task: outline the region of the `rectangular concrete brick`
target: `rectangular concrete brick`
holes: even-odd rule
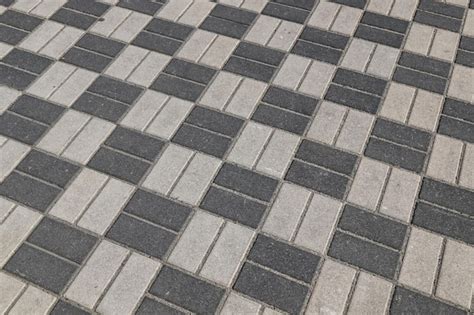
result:
[[[312,123],[308,132],[307,136],[314,139],[327,144],[333,144],[345,117],[347,110],[344,106],[342,106],[332,103],[324,101],[321,104]]]
[[[242,9],[245,9],[257,12],[261,12],[264,8],[267,3],[267,1],[265,0],[244,0],[241,6]]]
[[[336,144],[337,147],[361,154],[363,150],[371,129],[374,120],[374,116],[367,113],[353,110],[349,110],[345,121],[337,139]]]
[[[192,35],[189,39],[183,46],[178,53],[177,57],[195,62],[197,62],[203,55],[216,38],[217,36],[216,34],[206,31],[198,29]]]
[[[49,98],[49,100],[59,103],[68,107],[70,107],[76,100],[92,83],[96,79],[98,75],[96,73],[86,70],[78,68]]]
[[[432,45],[430,51],[429,55],[433,57],[441,59],[450,62],[452,62],[456,54],[457,49],[459,40],[459,34],[445,30],[441,29],[437,29],[437,31],[434,37]]]
[[[40,53],[56,59],[59,59],[79,38],[83,35],[84,31],[68,26],[66,26],[45,46],[39,51]]]
[[[427,55],[434,35],[434,28],[426,25],[417,23],[413,23],[408,34],[405,44],[404,48],[405,50],[413,52],[424,55]]]
[[[42,48],[63,29],[64,25],[56,22],[50,21],[45,21],[26,38],[19,46],[24,49],[29,50],[34,52],[38,52]]]
[[[463,143],[459,140],[441,135],[436,135],[429,162],[426,175],[449,182],[454,183],[456,179],[460,165],[460,161],[463,148]]]
[[[15,167],[29,151],[30,149],[28,146],[13,140],[7,140],[7,142],[0,147],[0,183],[12,172]]]
[[[130,197],[134,189],[134,187],[126,183],[113,178],[110,178],[96,198],[91,204],[80,219],[77,225],[101,235],[103,235]]]
[[[399,50],[394,48],[383,45],[377,45],[377,46],[371,60],[368,68],[367,69],[367,73],[382,77],[386,79],[390,79],[393,71],[397,62],[399,54]]]
[[[351,42],[342,60],[341,66],[361,72],[365,72],[366,67],[373,52],[376,46],[374,43],[365,40],[354,38]]]
[[[310,59],[299,56],[291,53],[283,63],[274,80],[273,83],[287,88],[295,90],[299,85],[311,61]]]
[[[464,156],[462,167],[459,180],[459,184],[466,187],[473,189],[474,189],[474,168],[471,166],[474,165],[474,144],[469,144],[469,142],[466,146]]]
[[[63,153],[62,156],[85,165],[99,148],[115,127],[116,126],[112,123],[93,117],[76,137],[68,146]]]
[[[403,260],[402,267],[400,272],[399,281],[406,285],[419,290],[428,294],[432,292],[438,266],[438,261],[441,251],[443,239],[438,235],[416,228],[412,228],[405,255]]]
[[[300,139],[298,136],[276,129],[275,130],[257,164],[256,168],[257,170],[271,175],[282,179],[295,152]]]
[[[156,77],[163,69],[168,63],[172,59],[169,56],[155,52],[151,51],[134,70],[127,79],[127,81],[140,85],[148,87],[150,86]]]
[[[152,90],[146,90],[144,94],[143,94],[132,108],[126,115],[121,122],[121,125],[125,126],[142,131],[145,129],[159,111],[169,99],[169,96]]]
[[[201,99],[200,103],[207,106],[221,110],[223,110],[236,89],[239,85],[242,80],[242,77],[226,72],[219,72],[215,79],[211,84]]]
[[[463,35],[471,36],[472,38],[474,35],[474,11],[470,10],[468,10],[465,21],[464,26],[462,31]]]
[[[194,1],[192,5],[190,5],[183,15],[177,20],[181,23],[197,27],[208,15],[215,5],[216,4],[211,2],[205,1]]]
[[[414,126],[432,131],[435,131],[438,121],[440,113],[442,107],[442,103],[443,97],[437,94],[436,94],[422,90],[418,90],[412,109],[408,123]]]
[[[0,114],[4,112],[21,94],[20,92],[14,89],[4,86],[0,86],[0,95],[1,93],[2,97],[0,100]]]
[[[261,305],[249,299],[243,297],[233,292],[231,292],[226,301],[222,309],[220,314],[225,315],[234,315],[239,313],[249,315],[258,315],[261,307]]]
[[[253,112],[258,102],[262,96],[267,86],[266,84],[261,82],[246,78],[242,82],[229,103],[225,111],[245,118],[249,118]]]
[[[328,30],[332,24],[337,14],[339,9],[341,6],[335,3],[330,2],[322,1],[317,6],[315,10],[308,21],[308,25],[316,27],[323,29]]]
[[[318,194],[314,194],[311,202],[294,241],[296,244],[321,253],[325,253],[336,224],[336,221],[342,205],[340,202],[323,195]]]
[[[251,42],[256,43],[262,45],[266,45],[269,41],[274,33],[281,22],[279,19],[265,15],[260,15],[252,27],[246,35],[245,40]]]
[[[356,271],[351,268],[336,262],[330,260],[326,260],[323,265],[322,269],[313,292],[309,301],[308,306],[306,311],[310,314],[327,313],[342,314],[345,307],[345,304],[349,297],[349,294],[355,277]]]
[[[208,186],[213,179],[218,169],[222,162],[221,160],[199,153],[197,153],[192,159],[176,185],[172,191],[171,196],[189,204],[197,205]]]
[[[340,33],[348,35],[352,35],[354,32],[362,15],[363,11],[359,9],[347,6],[342,6],[332,26],[331,25],[331,30]]]
[[[175,21],[182,15],[193,2],[193,0],[183,0],[181,1],[176,1],[170,2],[159,11],[157,16],[161,18],[170,20]]]
[[[390,13],[390,16],[403,19],[406,20],[410,20],[415,12],[418,2],[417,0],[395,0]]]
[[[119,40],[126,42],[130,42],[148,23],[151,19],[151,16],[136,12],[132,12],[115,30],[110,36],[111,38]]]
[[[220,218],[213,216],[202,211],[197,211],[192,218],[172,252],[168,260],[170,263],[192,272],[196,272],[198,268],[205,256],[209,248],[212,244],[224,221]]]
[[[94,24],[90,30],[92,33],[96,33],[107,37],[130,15],[132,11],[119,7],[114,6],[108,11],[103,15],[102,19],[98,21]]]
[[[144,59],[148,52],[148,50],[135,46],[127,46],[115,60],[107,69],[104,73],[118,79],[125,80],[138,65]]]
[[[380,208],[380,212],[403,221],[408,222],[410,219],[418,189],[421,179],[419,175],[404,170],[393,168],[389,178]]]
[[[83,127],[89,120],[91,116],[72,110],[68,110],[48,132],[42,139],[37,146],[42,149],[58,155],[63,151],[73,138]]]
[[[41,0],[17,0],[11,7],[11,8],[19,11],[28,12],[31,10],[41,2]]]
[[[10,309],[9,314],[15,315],[32,314],[48,314],[53,305],[56,300],[56,297],[37,288],[32,286],[28,286],[21,296],[16,302],[14,306]]]
[[[270,127],[259,124],[250,121],[244,128],[241,134],[238,138],[228,157],[228,160],[248,167],[248,168],[252,168],[256,163],[273,131]]]
[[[311,192],[298,186],[292,184],[284,183],[282,186],[268,215],[263,226],[263,231],[289,241],[295,233],[297,227],[300,221],[300,219],[307,206],[308,201],[311,195]]]
[[[2,58],[8,54],[13,48],[14,47],[10,45],[2,42],[1,44],[0,42],[0,58]],[[3,86],[1,88],[6,90],[9,87]],[[1,106],[0,106],[1,109],[3,107]]]
[[[46,1],[48,0],[44,0],[32,10],[30,12],[31,14],[39,16],[46,18],[48,18],[52,15],[61,7],[68,1],[66,0],[54,0]]]
[[[408,116],[413,100],[415,96],[416,89],[415,88],[393,82],[391,82],[386,97],[383,103],[380,111],[380,115],[401,122],[405,122]]]
[[[161,265],[160,263],[139,254],[133,253],[128,260],[125,265],[116,278],[97,308],[97,311],[103,314],[132,314],[136,306],[145,292]]]
[[[27,89],[28,93],[44,98],[48,98],[77,68],[73,66],[61,62],[57,62],[50,67],[32,86]]]
[[[120,246],[107,241],[102,241],[90,257],[85,265],[71,284],[65,294],[66,297],[89,308],[93,308],[102,294],[125,259],[128,253],[128,250]]]
[[[474,76],[474,72],[473,68],[470,68],[458,65],[454,65],[454,68],[452,73],[451,80],[448,91],[448,95],[468,102],[472,102],[472,82],[471,78]]]
[[[392,283],[367,273],[361,272],[358,277],[355,289],[353,293],[350,305],[348,310],[348,314],[367,314],[371,313],[378,314],[385,314],[389,305],[389,300],[391,292]]]
[[[186,101],[175,98],[171,98],[162,109],[160,113],[154,119],[146,130],[147,132],[165,139],[169,140],[174,134],[184,120],[187,115],[194,105],[190,102]]]
[[[474,264],[472,263],[474,260],[474,247],[454,241],[448,239],[446,246],[440,272],[437,289],[436,290],[436,295],[442,298],[464,307],[468,309],[472,307],[472,285],[474,282]]]
[[[235,276],[253,237],[254,232],[252,230],[237,224],[227,222],[209,255],[199,275],[228,287]]]
[[[392,6],[393,2],[393,0],[371,0],[367,8],[368,11],[374,12],[385,15],[388,15]]]
[[[3,272],[0,272],[0,292],[3,292],[0,296],[0,312],[5,315],[7,310],[22,292],[26,285],[22,282],[11,276]]]
[[[298,90],[301,92],[305,93],[321,98],[325,92],[328,85],[331,80],[336,67],[332,65],[325,63],[317,61],[313,61],[309,69]]]
[[[16,205],[15,203],[6,199],[7,198],[0,197],[0,224],[4,222],[4,221],[8,216],[14,208]]]
[[[389,170],[389,166],[380,162],[366,158],[362,158],[347,199],[349,201],[355,204],[362,206],[371,210],[376,210],[377,205],[380,198],[385,181]]]
[[[174,144],[170,143],[148,175],[143,183],[143,186],[154,191],[167,195],[176,182],[179,177],[187,166],[193,155],[193,151]]]
[[[84,168],[78,176],[74,180],[54,206],[49,213],[66,221],[73,223],[77,220],[84,211],[90,202],[104,185],[108,177],[98,172],[85,168]]]
[[[219,35],[210,46],[203,56],[200,58],[199,62],[212,67],[218,68],[222,68],[229,57],[239,42],[238,40],[225,36]]]
[[[268,43],[268,46],[275,49],[279,49],[285,51],[289,51],[293,45],[300,33],[303,28],[301,24],[291,22],[283,20],[273,35],[271,39]]]
[[[0,226],[0,238],[3,242],[0,242],[0,267],[3,267],[4,265],[16,249],[29,234],[42,217],[39,213],[35,212],[21,206],[17,206]]]

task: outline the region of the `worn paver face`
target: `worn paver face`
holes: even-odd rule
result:
[[[474,0],[0,0],[0,314],[357,314],[473,314],[474,301]]]

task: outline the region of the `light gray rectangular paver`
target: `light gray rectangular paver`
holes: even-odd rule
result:
[[[410,219],[418,189],[421,179],[420,175],[401,169],[393,168],[390,175],[385,191],[380,208],[380,212],[403,221],[408,222]]]
[[[427,55],[431,44],[432,39],[434,35],[434,28],[426,25],[417,23],[415,21],[412,25],[408,33],[404,47],[405,50],[413,52],[424,55]]]
[[[412,109],[408,123],[414,126],[432,131],[435,131],[441,110],[443,97],[441,95],[429,92],[422,90],[418,90]]]
[[[3,292],[0,296],[0,313],[5,314],[7,309],[8,309],[22,292],[22,291],[25,286],[25,284],[12,276],[4,272],[0,272],[0,292]]]
[[[433,40],[429,55],[433,57],[441,59],[450,62],[452,62],[456,54],[457,49],[459,40],[460,34],[449,31],[441,29],[437,29],[436,33]]]
[[[177,55],[180,58],[186,59],[195,62],[197,62],[203,55],[216,38],[217,34],[206,31],[198,29],[190,37],[179,51]]]
[[[182,176],[172,191],[171,196],[185,202],[196,206],[197,204],[206,190],[208,186],[214,177],[222,161],[204,154],[196,153],[185,170]]]
[[[225,36],[219,35],[204,54],[199,61],[199,62],[212,67],[218,68],[222,68],[225,63],[239,42],[238,40]]]
[[[98,234],[103,235],[112,223],[116,216],[120,211],[128,200],[134,190],[133,186],[113,178],[110,178],[101,191],[85,212],[78,222],[78,226],[85,228]]]
[[[169,262],[189,271],[196,272],[198,268],[205,256],[209,248],[212,244],[224,221],[223,219],[214,216],[198,210],[194,215],[179,240],[172,252],[168,260]]]
[[[367,10],[373,12],[380,13],[378,14],[388,15],[392,6],[393,2],[393,0],[371,0],[368,5]]]
[[[332,24],[341,6],[335,3],[327,1],[320,1],[316,8],[308,21],[308,25],[316,27],[323,29],[328,30]]]
[[[202,104],[214,108],[221,110],[223,109],[239,85],[242,80],[242,77],[228,72],[219,72],[215,79],[204,94],[200,102]]]
[[[132,314],[135,307],[139,302],[142,296],[159,268],[161,264],[151,259],[135,253],[133,253],[128,260],[125,265],[116,278],[97,308],[97,311],[103,314]]]
[[[179,1],[172,1],[170,2],[159,11],[157,16],[164,19],[175,21],[182,15],[193,2],[193,0],[183,0]]]
[[[358,205],[375,211],[377,206],[389,170],[389,166],[380,162],[366,158],[362,158],[350,190],[347,200]]]
[[[325,101],[323,101],[320,106],[307,134],[307,136],[311,138],[327,144],[332,144],[334,141],[342,124],[347,111],[346,107],[340,105]]]
[[[59,59],[79,38],[83,35],[84,31],[74,28],[75,27],[66,26],[45,46],[39,51],[40,53],[56,59]]]
[[[473,83],[472,79],[474,76],[474,69],[456,64],[455,63],[451,78],[451,81],[448,90],[448,95],[468,102],[473,102],[474,98],[474,94],[472,93]]]
[[[140,85],[148,87],[150,86],[158,74],[161,72],[171,59],[169,56],[152,51],[148,53],[148,54],[130,75],[127,79],[127,81]]]
[[[20,92],[14,89],[10,88],[6,86],[0,86],[0,95],[3,95],[0,99],[0,114],[8,108],[21,94]]]
[[[41,0],[18,0],[10,7],[13,9],[27,13],[31,10],[41,2]]]
[[[296,55],[290,54],[283,63],[274,80],[273,83],[293,90],[297,88],[302,79],[305,74],[308,67],[311,61],[310,59]]]
[[[89,308],[93,308],[100,297],[125,259],[128,253],[128,250],[120,246],[104,240],[98,246],[72,283],[71,284],[65,294],[66,297]]]
[[[342,60],[341,66],[361,72],[364,72],[371,56],[374,50],[376,45],[373,43],[362,39],[354,38],[351,42]]]
[[[235,276],[249,246],[254,234],[254,231],[240,225],[229,222],[227,222],[209,255],[199,275],[228,287]]]
[[[193,155],[193,151],[174,144],[170,143],[148,175],[143,183],[143,186],[154,191],[167,195],[188,164]]]
[[[464,24],[464,26],[462,32],[463,35],[472,36],[470,37],[474,36],[474,10],[468,10]]]
[[[114,32],[110,36],[111,38],[119,40],[126,42],[130,42],[148,23],[152,17],[148,15],[137,12],[132,12],[119,27],[116,28]]]
[[[120,124],[124,126],[143,131],[153,119],[160,110],[168,100],[170,96],[151,90],[146,90],[139,99],[134,106],[130,110],[123,119]]]
[[[172,137],[175,132],[179,127],[193,106],[191,102],[175,98],[171,98],[162,109],[160,113],[154,119],[146,130],[146,132],[153,134],[168,140]]]
[[[98,74],[87,70],[78,68],[48,99],[52,101],[70,107],[85,90],[91,85],[93,81],[97,78]]]
[[[390,15],[391,16],[407,20],[410,20],[415,12],[418,2],[417,0],[395,0],[393,6],[391,10]]]
[[[355,289],[353,293],[350,306],[348,310],[348,314],[385,314],[387,310],[392,287],[391,283],[387,281],[362,271],[359,275]]]
[[[342,6],[338,13],[338,14],[332,26],[331,25],[331,30],[337,32],[342,33],[347,35],[351,35],[353,34],[364,11],[360,9],[347,6]]]
[[[426,175],[449,182],[454,183],[456,179],[460,165],[460,161],[463,148],[463,143],[459,140],[442,135],[436,135],[428,166]]]
[[[44,98],[48,98],[52,93],[58,89],[58,88],[77,68],[71,65],[61,62],[57,62],[52,65],[47,71],[28,88],[27,92],[40,97]]]
[[[15,203],[3,197],[0,197],[0,224],[3,223],[3,222],[11,212],[16,205]]]
[[[0,239],[2,240],[0,243],[0,267],[2,267],[20,244],[29,234],[39,221],[42,216],[38,213],[21,206],[17,206],[0,226]]]
[[[34,9],[30,11],[30,13],[44,18],[48,18],[52,15],[61,7],[68,1],[66,0],[44,0],[39,4],[34,8]]]
[[[349,110],[345,121],[337,139],[336,144],[337,147],[361,154],[363,150],[371,129],[374,120],[374,116],[364,112],[360,112],[355,110]]]
[[[63,156],[85,165],[113,130],[116,126],[112,123],[98,118],[93,117],[64,151],[61,156]]]
[[[147,54],[148,50],[135,46],[127,46],[121,53],[107,69],[104,74],[123,80],[128,77],[131,73],[139,64],[143,60]]]
[[[9,312],[9,314],[13,315],[36,314],[34,315],[48,314],[53,305],[56,300],[54,296],[33,286],[28,286],[21,296]]]
[[[474,165],[474,144],[467,143],[466,146],[463,161],[462,167],[459,179],[459,184],[466,187],[473,189],[474,189],[474,167],[471,166]]]
[[[69,222],[74,223],[84,211],[90,202],[103,186],[105,184],[108,177],[101,173],[85,168],[84,168],[67,189],[65,192],[49,212],[50,214]]]
[[[382,77],[386,79],[390,78],[397,62],[398,57],[399,53],[399,50],[394,48],[383,45],[377,45],[377,46],[371,60],[368,68],[367,69],[367,73]]]
[[[314,194],[311,202],[305,215],[294,241],[296,244],[321,253],[325,253],[326,249],[335,226],[338,215],[342,206],[340,202],[320,194]]]
[[[314,60],[311,65],[298,90],[301,92],[305,93],[321,98],[326,90],[328,85],[331,80],[336,67],[332,65]]]
[[[263,226],[263,231],[289,241],[293,236],[300,221],[300,218],[305,210],[309,199],[311,195],[310,191],[299,186],[291,184],[284,183],[281,188],[272,206]]]
[[[405,122],[408,116],[416,90],[415,88],[393,82],[391,82],[385,99],[383,102],[382,107],[380,111],[380,115],[400,122]]]
[[[235,315],[239,314],[254,315],[258,315],[261,307],[259,304],[254,301],[250,300],[239,295],[232,291],[226,300],[220,314],[223,315]]]
[[[260,15],[252,27],[246,35],[245,40],[251,42],[256,43],[262,45],[266,45],[271,38],[281,21],[278,19],[270,16],[264,15]]]
[[[356,272],[354,269],[336,262],[327,259],[324,263],[322,268],[314,290],[309,301],[307,309],[307,314],[342,314],[345,307],[345,304],[348,299],[349,295]]]
[[[7,142],[0,147],[0,182],[2,182],[11,172],[24,156],[28,153],[30,149],[28,146],[16,141],[12,140],[7,140]]]
[[[285,51],[289,51],[293,45],[300,33],[303,28],[301,24],[283,20],[273,35],[271,39],[268,43],[268,46],[275,49],[279,49]]]
[[[208,15],[215,5],[216,4],[211,2],[205,1],[194,1],[192,5],[188,7],[188,8],[184,13],[179,19],[179,22],[185,24],[197,27]]]
[[[14,47],[10,45],[2,42],[1,44],[0,42],[0,58],[2,58],[8,54],[13,48]],[[6,86],[1,86],[0,88],[8,89],[7,88]],[[1,104],[0,106],[0,110],[2,108]]]
[[[253,167],[264,148],[273,131],[270,127],[253,122],[249,122],[244,128],[241,134],[238,138],[228,157],[228,160],[245,166],[249,168]]]
[[[249,118],[253,112],[258,102],[262,96],[267,86],[265,83],[261,82],[252,79],[244,78],[242,83],[237,90],[225,110],[225,111],[245,118]]]
[[[68,110],[48,132],[41,140],[38,145],[39,148],[58,155],[63,151],[73,138],[83,127],[89,121],[90,117],[86,114],[72,110]]]
[[[472,306],[474,275],[474,247],[455,241],[454,241],[448,239],[445,250],[436,291],[436,295],[470,310]]]
[[[442,246],[443,239],[438,235],[413,227],[411,231],[406,251],[404,257],[400,274],[399,281],[404,284],[429,294],[432,292],[438,266],[438,261]]]
[[[256,169],[260,171],[276,177],[282,178],[297,148],[300,138],[298,136],[276,129],[275,130],[266,147],[257,164]]]
[[[90,30],[93,34],[94,33],[100,34],[104,36],[108,36],[130,15],[132,11],[119,7],[114,6],[102,16],[102,18],[94,24]]]

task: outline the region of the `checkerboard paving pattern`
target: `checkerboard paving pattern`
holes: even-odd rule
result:
[[[469,314],[474,312],[474,0],[4,0],[0,2],[0,313],[17,314],[389,314]]]

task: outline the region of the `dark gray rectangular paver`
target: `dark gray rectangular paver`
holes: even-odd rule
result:
[[[183,43],[181,41],[170,38],[156,34],[148,32],[140,32],[135,38],[132,42],[132,44],[137,46],[157,52],[169,55],[173,55],[180,47]]]
[[[184,273],[176,269],[164,265],[150,289],[150,293],[191,311],[201,314],[211,314],[215,312],[220,302],[224,295],[224,289],[220,288]]]
[[[393,122],[385,119],[380,118],[376,120],[374,127],[372,131],[372,135],[397,143],[403,145],[409,146],[413,148],[418,150],[427,151],[431,141],[431,134],[428,132],[406,126],[406,125]]]
[[[243,120],[234,117],[223,113],[198,106],[195,106],[189,114],[186,120],[187,123],[216,132],[229,137],[235,137],[240,130],[243,124]]]
[[[21,30],[2,24],[0,24],[0,42],[3,42],[11,45],[15,45],[19,43],[24,38],[29,34],[28,32]]]
[[[161,151],[164,145],[164,142],[155,138],[148,136],[133,130],[121,127],[117,127],[107,139],[105,142],[105,145],[131,154],[145,159],[151,161],[153,161]]]
[[[150,315],[157,314],[178,315],[184,315],[185,313],[171,307],[170,306],[155,300],[145,297],[140,305],[137,310],[136,314],[139,315]]]
[[[129,108],[129,106],[123,103],[107,98],[97,95],[85,92],[76,100],[72,106],[73,109],[78,110],[109,121],[117,122]]]
[[[257,108],[252,117],[252,120],[277,128],[285,130],[300,135],[302,135],[306,129],[310,121],[308,117],[289,111],[283,110],[276,107],[266,105],[262,103]]]
[[[86,33],[80,40],[76,42],[75,46],[105,55],[111,57],[116,57],[125,46],[123,43],[110,39],[99,36],[92,34]]]
[[[153,15],[163,6],[164,1],[162,0],[156,0],[158,1],[150,0],[120,0],[117,4],[117,6],[126,8],[135,11],[139,12],[144,14]]]
[[[227,137],[202,129],[184,123],[176,133],[172,140],[174,142],[190,148],[196,150],[215,156],[219,158],[222,158],[229,148],[231,144],[231,139]]]
[[[7,10],[0,15],[0,23],[12,26],[16,28],[31,32],[32,31],[41,24],[43,20],[37,17],[25,14],[18,11],[12,10]]]
[[[12,88],[18,90],[23,90],[27,88],[36,78],[36,76],[28,72],[19,70],[15,68],[0,63],[0,85],[4,85]]]
[[[60,299],[52,309],[50,315],[87,315],[91,314],[91,313],[81,309],[76,306],[66,302]]]
[[[150,87],[152,89],[163,93],[169,95],[173,96],[190,101],[196,101],[200,96],[205,89],[204,85],[193,82],[177,77],[166,74],[160,74]]]
[[[2,58],[2,62],[21,69],[37,74],[41,74],[54,60],[22,50],[15,48]]]
[[[269,82],[276,71],[276,68],[272,66],[256,62],[251,60],[238,57],[232,55],[228,60],[223,69],[227,71],[261,81]]]
[[[283,108],[305,115],[310,116],[313,114],[318,102],[318,100],[314,98],[303,95],[295,92],[280,88],[272,86],[267,90],[263,98],[262,102],[268,103]]]
[[[17,113],[21,115],[46,124],[50,125],[57,120],[59,116],[64,112],[64,108],[49,102],[32,96],[26,95],[21,95],[9,108],[10,111]]]
[[[60,60],[82,68],[96,72],[101,72],[112,62],[111,58],[98,54],[90,51],[75,47],[73,47],[68,51],[66,52]]]
[[[377,96],[369,94],[338,85],[331,84],[328,89],[324,98],[326,100],[341,104],[350,107],[373,114],[377,113],[381,99]]]
[[[153,18],[148,24],[145,28],[147,31],[162,35],[182,41],[184,41],[192,32],[194,28],[182,24],[158,18]]]
[[[85,30],[89,28],[97,19],[95,17],[64,8],[61,8],[52,15],[50,19],[54,21],[81,29]]]
[[[216,71],[212,69],[205,66],[199,65],[186,61],[179,59],[172,59],[165,68],[164,71],[165,73],[180,77],[181,78],[197,82],[202,84],[206,84],[210,82],[214,75]]]
[[[128,104],[132,104],[139,96],[143,90],[142,88],[129,84],[119,80],[108,78],[109,77],[100,76],[94,81],[88,89],[88,91],[111,98],[112,99]]]
[[[384,80],[370,76],[365,74],[357,73],[357,72],[341,68],[339,68],[335,74],[332,82],[345,86],[348,86],[355,89],[365,92],[382,96],[384,92],[387,82]]]
[[[64,7],[72,9],[92,15],[99,17],[105,13],[109,7],[107,4],[93,0],[69,0],[64,6]]]
[[[304,23],[306,19],[310,12],[302,9],[285,5],[281,5],[277,3],[269,2],[265,7],[261,14],[263,14],[282,19],[297,23]]]
[[[43,125],[13,114],[8,112],[4,112],[0,117],[0,134],[14,139],[27,144],[31,145],[37,142],[47,129],[47,126]]]

